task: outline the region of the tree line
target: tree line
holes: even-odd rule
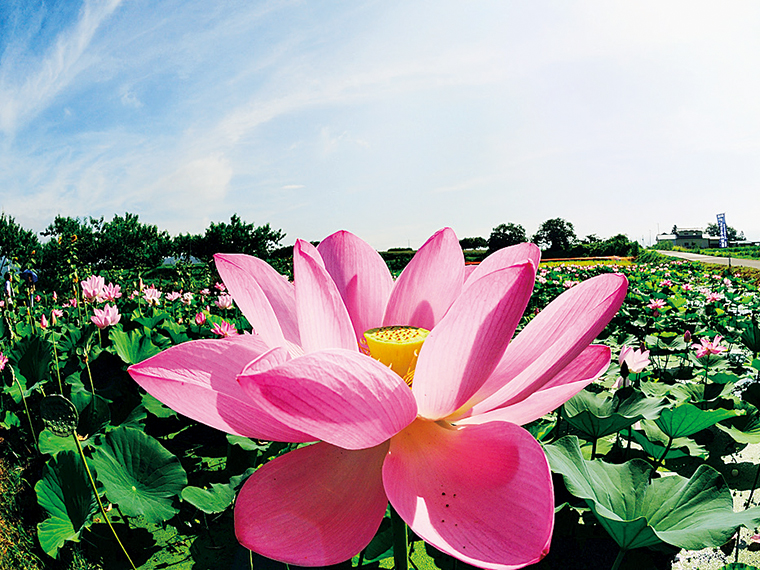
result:
[[[72,267],[87,267],[94,271],[113,268],[126,269],[153,268],[162,264],[167,257],[182,261],[198,260],[202,262],[209,262],[215,252],[247,253],[269,261],[286,235],[280,230],[271,228],[269,224],[259,226],[243,221],[236,215],[232,215],[229,222],[212,222],[203,234],[181,234],[175,237],[153,225],[141,222],[137,214],[116,215],[108,222],[104,218],[56,216],[53,222],[40,233],[42,242],[35,232],[21,227],[12,216],[0,212],[0,262],[11,263],[20,268],[33,268],[42,276],[53,281],[69,273]]]
[[[641,246],[635,241],[631,241],[623,233],[604,240],[593,233],[581,239],[576,236],[573,224],[561,218],[553,218],[543,222],[529,240],[523,225],[512,223],[500,224],[493,229],[488,239],[481,237],[472,237],[460,239],[460,244],[463,249],[487,249],[488,254],[508,246],[531,241],[539,246],[547,258],[615,256],[637,256]]]

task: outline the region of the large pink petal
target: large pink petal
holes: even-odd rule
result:
[[[174,410],[195,420],[225,432],[263,440],[298,442],[307,442],[315,439],[274,419],[246,395],[237,382],[236,377],[246,364],[262,355],[268,348],[261,339],[253,335],[242,335],[225,339],[192,341],[170,348],[151,358],[130,367],[128,371],[134,380],[149,393]]]
[[[501,359],[528,303],[533,287],[535,269],[531,261],[492,272],[471,283],[454,303],[448,312],[428,336],[420,351],[412,388],[421,416],[433,420],[444,418],[465,404],[488,378]]]
[[[350,318],[336,285],[325,268],[323,260],[314,245],[299,239],[294,246],[294,275],[297,313],[302,347],[306,353],[328,348],[341,348],[358,351],[358,344]]]
[[[295,306],[295,293],[293,284],[262,260],[244,254],[216,254],[214,257],[217,269],[236,303],[258,334],[262,336],[269,346],[283,346],[282,337],[293,343],[300,345]]]
[[[319,244],[318,249],[326,268],[336,285],[350,316],[358,342],[364,343],[363,334],[366,330],[381,326],[384,312],[393,284],[393,280],[386,264],[377,252],[367,243],[347,231],[339,231],[329,236]]]
[[[534,263],[534,267],[537,269],[539,265],[541,257],[541,251],[534,243],[523,243],[503,248],[498,250],[487,257],[479,264],[475,268],[472,272],[468,274],[465,280],[465,286],[486,274],[493,271],[530,260]]]
[[[519,425],[524,425],[541,417],[557,408],[605,372],[609,365],[610,359],[610,348],[602,345],[591,345],[540,389],[527,395],[519,395],[497,409],[457,421],[457,425],[465,425],[483,423],[495,420],[507,421]]]
[[[302,566],[325,566],[347,560],[365,548],[378,529],[386,510],[387,500],[382,484],[381,469],[389,444],[385,442],[376,447],[357,451],[348,451],[321,442],[292,451],[265,464],[248,479],[240,491],[234,511],[236,537],[245,547],[273,559]]]
[[[582,352],[604,328],[621,306],[627,292],[627,279],[623,275],[612,273],[591,278],[570,289],[559,296],[534,318],[511,342],[497,368],[472,400],[475,404],[466,415],[473,416],[499,407],[519,394],[526,396],[542,387]]]
[[[445,228],[432,236],[418,251],[397,280],[391,293],[383,320],[384,326],[401,325],[410,325],[431,330],[440,320],[460,293],[463,284],[464,266],[464,257],[455,234],[450,228]]]
[[[505,422],[450,428],[420,419],[392,439],[389,454],[383,466],[383,482],[391,504],[417,535],[442,551],[477,567],[506,570],[519,568],[538,561],[548,552],[554,521],[553,489],[548,463],[541,447],[529,433],[516,425]]]
[[[388,439],[413,421],[417,413],[414,397],[406,384],[400,377],[378,361],[361,354],[338,349],[333,349],[308,354],[273,367],[261,367],[256,360],[238,376],[239,383],[252,399],[265,409],[270,416],[295,429],[309,434],[313,437],[346,449],[358,449],[371,447]],[[271,358],[269,353],[264,357]]]

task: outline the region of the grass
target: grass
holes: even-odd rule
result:
[[[23,523],[24,502],[33,491],[29,487],[23,477],[24,467],[17,463],[12,463],[4,457],[0,457],[0,570],[14,570],[22,568],[26,570],[36,570],[44,568],[44,563],[35,553],[35,542],[36,530],[34,526],[29,527]]]

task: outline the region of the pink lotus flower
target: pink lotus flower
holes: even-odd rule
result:
[[[43,314],[41,317],[40,322],[40,326],[43,330],[44,329],[48,328],[48,321],[45,315]]]
[[[665,279],[660,282],[660,286],[663,287],[670,287],[674,284],[673,283],[670,279]]]
[[[119,284],[115,285],[110,282],[104,287],[100,296],[100,300],[108,302],[115,302],[116,299],[122,297],[121,288]]]
[[[104,277],[93,275],[87,279],[82,281],[81,284],[83,295],[86,301],[91,302],[95,302],[99,300],[105,286]]]
[[[202,312],[198,312],[195,316],[195,323],[199,326],[203,325],[206,321],[207,320],[206,315]]]
[[[316,443],[278,457],[257,470],[242,487],[235,508],[236,536],[245,547],[286,563],[315,566],[338,563],[353,556],[369,543],[383,518],[388,500],[417,535],[453,557],[484,568],[507,569],[534,563],[547,554],[553,527],[553,489],[547,460],[538,442],[520,426],[553,410],[601,374],[609,364],[610,348],[591,344],[623,302],[628,284],[624,276],[612,273],[596,277],[565,291],[511,339],[531,294],[540,252],[533,243],[501,249],[465,275],[463,255],[453,231],[444,229],[428,240],[394,283],[385,263],[369,245],[347,232],[332,234],[316,248],[299,239],[294,248],[294,283],[285,280],[265,262],[245,255],[215,255],[218,270],[256,334],[184,343],[129,368],[130,374],[144,389],[179,412],[225,432],[268,440]],[[391,325],[375,334],[423,336],[416,326],[432,332],[412,346],[389,342],[389,349],[399,348],[399,358],[391,358],[381,342],[369,344],[364,331]]]
[[[157,289],[152,285],[143,290],[143,296],[146,302],[150,305],[158,306],[161,297],[163,293]]]
[[[221,321],[221,323],[214,323],[211,332],[223,338],[235,336],[239,334],[237,330],[234,325],[226,321]],[[197,315],[196,318],[197,321]]]
[[[64,314],[62,310],[58,309],[55,309],[51,310],[51,321],[52,325],[55,325],[58,319],[60,319]]]
[[[210,290],[207,288],[203,288],[199,293],[203,296],[207,296],[210,294]]]
[[[216,301],[216,306],[222,309],[231,309],[233,305],[233,299],[231,295],[224,294],[219,297]]]
[[[647,304],[647,308],[657,311],[658,310],[666,307],[666,302],[662,299],[650,299],[650,301],[648,305]]]
[[[77,306],[77,300],[76,298],[72,298],[70,299],[69,299],[68,303],[67,303],[69,307],[76,308]]]
[[[1,352],[0,353],[0,372],[4,369],[8,362],[8,358]]]
[[[94,316],[91,317],[91,321],[100,329],[117,324],[120,320],[120,315],[116,306],[106,304],[102,309],[94,308]]]
[[[226,291],[226,287],[224,283],[216,282],[214,286],[214,288],[215,288],[221,292],[222,292]]]
[[[716,292],[708,292],[706,295],[706,303],[710,303],[719,301],[723,299],[724,298],[723,294]]]
[[[683,291],[690,291],[694,290],[694,288],[690,283],[686,283],[681,286]]]
[[[174,291],[172,292],[167,294],[166,296],[166,300],[172,302],[180,298],[181,297],[181,293]]]
[[[54,302],[57,302],[58,296],[56,291],[53,291],[52,296]]]
[[[642,351],[638,349],[635,350],[631,347],[623,345],[619,357],[619,363],[622,367],[624,361],[627,365],[628,371],[632,373],[641,373],[650,363],[649,355],[650,351]]]
[[[693,344],[691,348],[696,349],[696,357],[701,358],[707,355],[713,354],[717,355],[727,351],[727,347],[720,345],[723,338],[721,335],[716,335],[712,341],[706,337],[700,338],[700,344]]]
[[[187,292],[182,295],[181,302],[186,305],[190,305],[192,302],[193,298],[193,294],[191,292]]]

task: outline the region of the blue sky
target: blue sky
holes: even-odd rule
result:
[[[573,223],[579,237],[594,233],[604,238],[621,232],[646,242],[673,226],[704,226],[724,211],[729,224],[760,241],[760,4],[745,2],[474,1],[285,1],[161,0],[58,1],[4,0],[0,5],[0,208],[28,229],[43,230],[56,215],[110,217],[129,211],[171,233],[201,233],[211,221],[226,221],[235,212],[247,221],[285,230],[287,244],[299,237],[315,241],[339,229],[351,230],[378,248],[421,244],[434,230],[451,225],[460,237],[485,236],[499,223],[521,223],[531,235],[546,218],[562,217]]]

